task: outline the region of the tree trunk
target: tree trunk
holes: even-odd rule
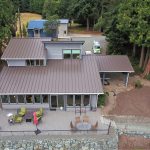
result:
[[[150,74],[150,56],[147,64],[147,65],[143,74],[142,77],[144,77]]]
[[[149,57],[150,53],[150,49],[148,48],[147,47],[147,51],[144,63],[143,67],[145,70]]]
[[[135,57],[136,51],[136,44],[134,44],[133,47],[132,57]]]
[[[95,20],[94,18],[93,25],[93,32],[94,30]]]
[[[89,31],[89,18],[87,16],[87,31]]]
[[[144,56],[144,48],[145,48],[143,44],[142,46],[140,59],[139,67],[142,68],[143,64]]]

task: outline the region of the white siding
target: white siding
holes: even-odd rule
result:
[[[58,38],[65,37],[67,36],[68,32],[68,24],[60,24],[58,28]],[[66,32],[66,33],[65,34],[65,32]]]
[[[9,66],[26,66],[26,64],[25,60],[7,60],[8,67]]]
[[[47,49],[47,59],[63,59],[63,51],[62,53],[63,49],[81,49],[82,47],[82,45],[80,44],[71,44],[63,43],[61,44],[46,44],[45,46]]]

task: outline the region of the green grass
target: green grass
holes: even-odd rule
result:
[[[98,97],[98,101],[97,105],[98,107],[105,106],[107,97],[109,94],[110,93],[106,92],[102,95],[99,95]]]

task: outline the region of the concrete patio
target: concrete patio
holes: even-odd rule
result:
[[[89,120],[92,125],[96,123],[97,120],[98,122],[98,126],[97,131],[83,131],[71,132],[70,123],[72,121],[74,125],[75,123],[75,117],[79,115],[81,118],[86,114],[82,112],[81,116],[80,116],[80,113],[75,114],[75,112],[71,111],[63,111],[59,110],[55,111],[44,110],[44,114],[40,123],[39,121],[38,128],[43,132],[40,134],[49,135],[61,135],[80,134],[90,134],[107,134],[108,126],[101,123],[100,116],[100,109],[96,109],[98,110],[95,112],[90,111],[86,112],[87,117],[88,116],[89,116]],[[17,123],[13,125],[11,125],[8,123],[8,119],[7,114],[10,113],[16,114],[17,112],[17,110],[1,110],[0,113],[0,122],[1,120],[0,127],[1,127],[0,132],[0,136],[4,136],[21,135],[31,135],[35,134],[34,131],[36,130],[36,126],[32,123],[34,122],[26,122],[25,120],[21,123]]]

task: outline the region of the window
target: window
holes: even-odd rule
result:
[[[73,95],[68,95],[67,98],[67,105],[69,106],[73,106]]]
[[[64,59],[70,59],[71,57],[71,50],[63,50]]]
[[[33,95],[26,95],[26,102],[29,103],[33,103],[32,96]]]
[[[81,106],[81,95],[75,95],[75,105],[77,106]]]
[[[80,57],[80,50],[76,49],[72,50],[68,49],[69,50],[63,50],[63,53],[64,59],[79,59]]]
[[[14,95],[10,95],[10,103],[16,103],[17,97]]]
[[[80,57],[80,50],[72,50],[72,58],[75,59],[79,59]]]
[[[84,97],[83,102],[84,106],[88,106],[90,102],[90,95],[84,95]]]
[[[43,103],[48,103],[48,95],[42,95],[43,99]]]
[[[44,64],[44,60],[26,60],[26,65],[29,66],[43,66]]]
[[[41,103],[40,95],[35,95],[34,97],[35,103]]]
[[[39,60],[40,62],[40,66],[43,66],[44,65],[44,61],[43,60]]]
[[[9,99],[7,95],[3,95],[1,96],[2,100],[2,103],[8,103],[9,101]]]
[[[66,34],[66,30],[65,29],[64,34]]]
[[[18,103],[24,103],[24,95],[18,95]]]
[[[64,107],[64,99],[63,95],[58,95],[58,107]]]

